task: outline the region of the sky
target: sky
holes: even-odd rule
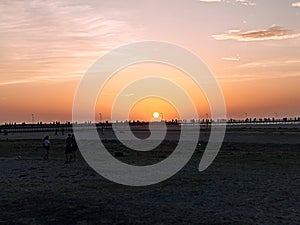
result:
[[[110,0],[58,0],[54,1],[40,0],[0,0],[0,123],[11,122],[31,122],[33,113],[35,122],[71,121],[73,99],[80,80],[92,64],[103,55],[116,47],[138,41],[155,40],[176,44],[194,53],[207,65],[222,89],[226,105],[228,118],[262,117],[289,117],[300,116],[300,22],[300,1],[294,0],[158,0]],[[202,92],[180,71],[166,66],[145,64],[126,68],[109,81],[99,96],[95,109],[95,119],[100,120],[97,116],[101,113],[101,120],[110,120],[112,103],[122,88],[131,79],[135,79],[147,75],[164,77],[174,82],[180,82],[194,100],[200,118],[205,118],[209,110],[209,103]],[[178,118],[178,113],[170,103],[160,98],[146,98],[134,105],[129,114],[118,111],[118,120],[131,119],[150,120],[154,111],[162,113],[165,120]],[[128,92],[121,96],[124,102],[136,93]],[[188,120],[189,113],[185,112],[185,116]]]

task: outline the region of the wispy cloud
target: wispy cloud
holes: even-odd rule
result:
[[[300,2],[295,2],[291,4],[293,7],[300,7]]]
[[[256,4],[256,3],[250,0],[235,0],[236,3],[239,3],[243,5],[250,6],[255,6]]]
[[[232,64],[224,70],[224,74],[217,76],[218,80],[222,82],[238,82],[251,81],[255,80],[255,81],[271,79],[300,78],[299,66],[300,60],[299,58],[279,58],[272,60],[266,60],[268,59],[262,60],[250,61],[246,62],[241,60],[236,64]]]
[[[199,2],[210,3],[224,3],[237,4],[241,4],[247,6],[254,6],[257,4],[253,1],[251,0],[198,0]]]
[[[256,68],[254,69],[261,68],[272,68],[285,67],[291,69],[297,69],[297,71],[299,67],[298,66],[300,62],[300,59],[281,59],[279,60],[265,60],[250,62],[244,63],[239,65],[238,67],[241,68]],[[288,66],[290,67],[287,67]]]
[[[232,30],[227,32],[223,34],[217,34],[212,36],[214,39],[219,40],[227,40],[248,41],[255,41],[276,40],[280,40],[294,38],[300,37],[300,33],[294,32],[290,30],[285,29],[279,26],[273,26],[267,29],[252,30],[250,31],[242,32],[238,30]]]
[[[81,75],[77,75],[73,74],[75,75],[61,76],[57,75],[35,76],[28,76],[27,78],[21,79],[17,78],[0,81],[0,86],[12,85],[16,85],[28,83],[47,82],[68,82],[73,80],[74,81],[80,79]]]
[[[109,9],[104,10],[98,5],[91,2],[79,1],[61,1],[57,0],[53,1],[33,0],[24,1],[8,0],[0,1],[0,68],[1,75],[0,80],[1,85],[7,85],[28,82],[34,82],[45,79],[55,81],[59,81],[67,79],[74,79],[73,74],[83,74],[84,70],[96,59],[106,51],[123,42],[131,41],[135,39],[134,28],[121,18],[124,11],[119,13],[112,11],[117,9]]]
[[[19,80],[14,80],[4,81],[0,82],[0,86],[12,85],[21,84],[27,83],[31,83],[33,81],[30,79],[17,79]]]
[[[215,2],[221,2],[224,0],[199,0],[197,1],[204,2],[212,3]]]
[[[136,95],[133,93],[128,93],[120,94],[116,92],[107,92],[102,94],[105,96],[118,96],[116,95],[123,97],[130,97]]]
[[[285,73],[275,73],[268,75],[270,76],[265,76],[264,74],[247,72],[234,73],[234,74],[231,73],[230,75],[226,74],[227,75],[221,75],[217,77],[218,81],[222,82],[223,83],[242,82],[249,81],[255,81],[259,82],[261,80],[279,79],[296,78],[300,78],[300,72],[298,71],[293,71],[295,72]]]
[[[240,61],[240,57],[237,55],[237,56],[225,57],[221,58],[224,60],[231,61]]]

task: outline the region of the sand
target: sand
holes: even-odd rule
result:
[[[143,187],[130,187],[112,183],[96,173],[81,159],[69,164],[64,164],[63,152],[64,148],[64,141],[62,136],[53,140],[53,148],[50,153],[50,161],[41,160],[43,151],[39,145],[40,140],[26,140],[27,134],[14,134],[15,140],[10,136],[1,136],[0,147],[0,166],[1,170],[0,181],[0,224],[177,224],[297,224],[300,220],[300,155],[299,130],[291,129],[254,130],[242,128],[238,129],[229,129],[219,155],[210,167],[200,174],[197,169],[205,146],[205,142],[196,151],[190,162],[178,173],[173,177],[159,184]],[[170,153],[170,147],[176,144],[171,140],[159,151],[153,154],[138,155],[121,149],[114,140],[108,138],[110,133],[106,133],[107,137],[106,144],[112,148],[111,152],[122,151],[127,154],[119,160],[131,162],[161,160]],[[205,141],[205,131],[202,139]]]

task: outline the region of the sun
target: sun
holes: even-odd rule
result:
[[[160,114],[158,112],[154,112],[153,114],[153,118],[157,119],[157,117],[158,119]]]

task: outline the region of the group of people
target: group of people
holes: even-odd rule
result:
[[[76,152],[78,148],[74,134],[68,134],[68,136],[66,140],[66,147],[65,151],[66,159],[66,163],[68,163],[72,161],[72,158],[75,162],[76,160]]]
[[[78,148],[78,147],[74,134],[68,134],[68,136],[66,139],[66,145],[65,149],[66,163],[73,161],[71,160],[76,161],[76,152]],[[43,160],[49,160],[49,152],[51,143],[49,137],[50,136],[46,136],[43,140],[43,147],[46,151],[46,152],[43,158],[45,159]]]

